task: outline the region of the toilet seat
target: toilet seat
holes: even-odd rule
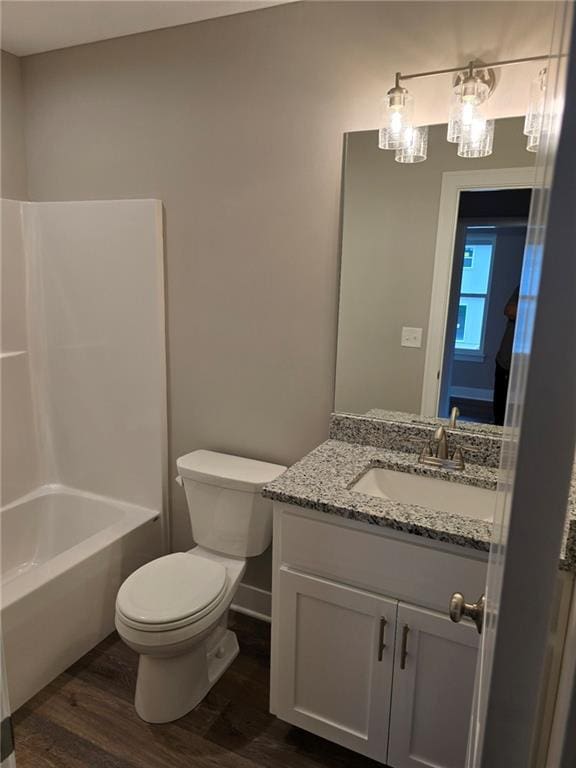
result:
[[[190,552],[176,553],[159,558],[143,566],[132,574],[123,584],[117,596],[116,609],[123,623],[132,628],[147,632],[163,632],[188,626],[199,621],[217,608],[228,592],[229,579],[225,565]]]

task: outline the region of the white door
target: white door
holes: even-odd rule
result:
[[[278,715],[286,721],[382,762],[386,762],[396,622],[397,602],[359,590],[282,569],[279,576],[279,657]]]
[[[576,352],[573,341],[576,324],[576,262],[571,244],[576,243],[576,154],[572,148],[576,131],[576,63],[574,51],[576,33],[571,3],[559,3],[551,58],[548,63],[547,104],[537,165],[538,184],[533,195],[517,319],[496,516],[486,587],[486,607],[466,766],[470,768],[529,768],[532,764],[532,746],[537,724],[541,678],[546,656],[546,648],[573,465],[576,434]],[[563,121],[556,113],[566,98]],[[479,596],[465,595],[470,604]]]
[[[398,610],[396,652],[394,675],[388,762],[391,768],[460,768],[465,764],[468,730],[473,698],[475,673],[479,642],[478,632],[472,624],[454,624],[445,616],[401,603]]]

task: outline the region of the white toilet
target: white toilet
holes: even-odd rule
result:
[[[276,478],[286,469],[282,466],[199,449],[178,459],[178,481],[184,485],[196,547],[188,552],[175,553],[157,559],[136,570],[121,586],[116,601],[116,629],[126,644],[140,654],[135,701],[136,712],[147,722],[159,723],[177,720],[198,704],[239,653],[237,638],[227,627],[227,614],[246,567],[246,558],[262,554],[272,541],[272,506],[260,494],[262,487]]]

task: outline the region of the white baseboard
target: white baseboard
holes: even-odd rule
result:
[[[254,617],[262,621],[271,622],[271,592],[249,585],[241,583],[235,596],[231,609],[239,613]]]

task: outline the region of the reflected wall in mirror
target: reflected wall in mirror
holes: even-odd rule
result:
[[[343,192],[341,275],[335,405],[335,411],[419,420],[448,416],[455,405],[464,420],[478,424],[502,424],[515,320],[515,309],[522,265],[534,169],[534,154],[527,152],[521,117],[497,120],[493,155],[475,160],[458,158],[455,145],[446,141],[446,124],[430,127],[428,161],[410,165],[395,162],[394,153],[378,149],[377,131],[351,133],[346,135]]]

